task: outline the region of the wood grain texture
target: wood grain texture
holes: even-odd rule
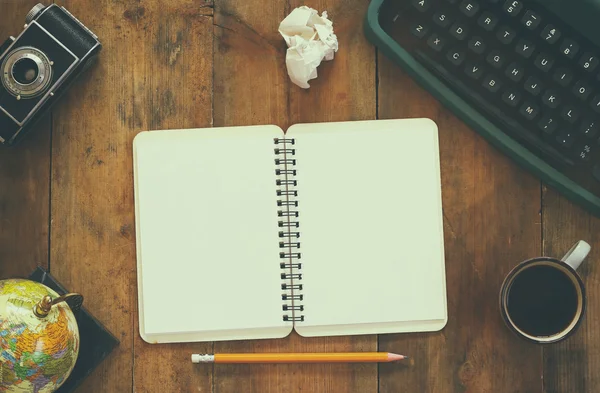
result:
[[[259,124],[276,124],[285,130],[293,123],[342,120],[375,118],[375,89],[374,50],[367,44],[358,26],[368,3],[355,0],[344,2],[336,0],[304,3],[262,2],[255,0],[246,2],[230,1],[218,1],[215,5],[215,126]],[[215,366],[215,392],[375,392],[377,388],[377,370],[375,365],[219,365]],[[279,23],[293,8],[302,5],[307,5],[321,11],[328,10],[343,51],[332,61],[320,64],[318,78],[310,82],[311,88],[305,91],[290,83],[285,66],[285,43],[277,31]],[[370,351],[376,349],[376,336],[305,339],[294,333],[289,337],[279,340],[264,340],[215,344],[215,352],[249,352]]]
[[[587,310],[582,324],[575,334],[563,342],[543,349],[544,373],[544,393],[578,392],[587,393],[597,392],[600,385],[600,376],[598,372],[600,368],[600,305],[598,301],[600,297],[600,219],[593,217],[586,211],[568,201],[552,189],[544,188],[543,199],[543,255],[561,258],[577,240],[586,240],[593,248],[587,260],[579,267],[578,271],[586,285],[587,295]]]
[[[210,377],[187,367],[192,346],[151,346],[140,339],[138,334],[132,155],[132,140],[139,131],[153,129],[208,126],[211,122],[212,60],[212,22],[210,9],[191,2],[163,6],[161,1],[115,1],[93,5],[88,2],[68,1],[63,4],[99,36],[104,46],[98,62],[66,95],[64,104],[55,112],[53,142],[51,257],[53,273],[69,287],[81,291],[86,297],[87,306],[121,341],[120,345],[78,391],[84,392],[105,392],[210,391]]]
[[[50,132],[51,128],[50,115],[47,115],[34,127],[28,136],[17,146],[9,148],[0,148],[0,278],[26,277],[38,266],[48,267],[48,245],[50,170]],[[24,1],[0,0],[0,43],[10,36],[16,36],[22,32],[26,14],[38,1]]]
[[[402,369],[387,364],[380,366],[380,393],[405,391],[445,393],[454,392],[492,393],[541,392],[542,367],[540,347],[528,345],[514,337],[504,326],[498,309],[498,296],[501,283],[508,271],[521,260],[538,255],[541,249],[540,190],[539,182],[498,152],[453,116],[395,65],[380,54],[379,59],[379,113],[382,118],[409,117],[428,117],[437,122],[439,128],[446,259],[447,289],[449,322],[442,331],[434,333],[380,336],[379,350],[403,353],[415,358],[415,367]]]
[[[285,17],[284,3],[277,1],[261,2],[256,0],[240,2],[233,0],[220,0],[215,3],[214,18],[214,126],[233,126],[263,124],[274,124],[286,129],[289,124],[287,94],[287,75],[285,69],[285,45],[277,30],[280,20]]]
[[[104,47],[97,64],[75,83],[56,108],[17,149],[0,149],[0,278],[27,275],[37,265],[47,266],[63,284],[86,295],[85,304],[122,342],[77,391],[84,393],[172,392],[259,393],[314,392],[557,393],[596,393],[600,384],[600,331],[600,310],[596,300],[600,295],[600,222],[533,178],[459,121],[396,66],[380,54],[365,40],[362,26],[367,0],[214,1],[109,0],[105,2],[58,0],[101,37]],[[149,345],[139,337],[138,328],[132,161],[131,147],[134,136],[142,130],[241,125],[275,124],[285,129],[295,123],[368,119],[381,118],[431,117],[440,129],[449,323],[437,333],[303,339],[295,333],[285,339],[172,345]],[[541,254],[559,257],[579,238],[592,244],[591,257],[579,268],[588,290],[588,310],[580,331],[563,343],[543,348],[519,341],[504,327],[497,307],[499,286],[507,272],[520,261]],[[285,44],[277,30],[280,21],[299,4],[328,11],[341,45],[334,61],[322,63],[310,89],[302,90],[290,82],[285,67]],[[415,357],[414,368],[396,364],[370,365],[193,365],[189,360],[190,353],[221,352],[394,351]],[[0,0],[0,39],[20,33],[26,13],[37,0]]]
[[[306,5],[321,12],[326,10],[333,23],[334,31],[337,36],[340,48],[333,61],[323,61],[317,70],[319,76],[310,82],[311,88],[303,89],[291,83],[289,92],[290,102],[290,120],[291,124],[302,123],[376,119],[376,93],[375,49],[366,39],[362,29],[363,19],[369,3],[361,0],[312,0],[306,1],[292,0],[290,4],[291,9]]]

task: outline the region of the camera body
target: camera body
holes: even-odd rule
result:
[[[63,7],[52,4],[48,6],[38,4],[27,14],[25,28],[17,38],[11,37],[0,46],[0,145],[13,145],[22,139],[33,124],[49,110],[77,77],[89,67],[101,49],[97,36],[93,33]]]

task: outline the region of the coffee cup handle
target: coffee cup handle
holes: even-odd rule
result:
[[[586,241],[581,240],[576,243],[573,246],[565,255],[561,260],[571,266],[575,271],[585,259],[589,253],[591,249],[590,245]]]

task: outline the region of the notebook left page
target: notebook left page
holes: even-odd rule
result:
[[[134,139],[134,166],[136,214],[138,289],[140,333],[144,340],[151,343],[231,340],[285,337],[291,332],[292,323],[283,321],[279,259],[277,203],[273,139],[284,136],[282,130],[274,125],[142,132]]]

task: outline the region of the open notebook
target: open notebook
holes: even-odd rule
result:
[[[431,331],[442,329],[447,320],[447,313],[438,137],[436,124],[427,119],[403,119],[293,125],[286,133],[273,125],[141,132],[134,140],[134,160],[140,335],[149,343],[281,338],[295,330],[303,336],[347,335]]]

